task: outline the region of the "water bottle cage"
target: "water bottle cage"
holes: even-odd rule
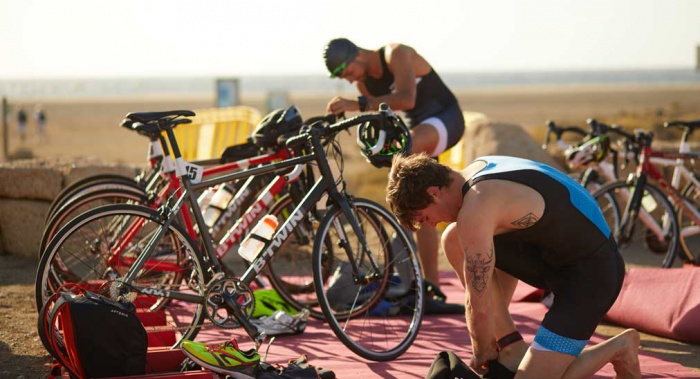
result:
[[[260,241],[264,242],[266,244],[270,243],[272,240],[265,238],[256,234],[250,234],[248,238],[251,238]]]

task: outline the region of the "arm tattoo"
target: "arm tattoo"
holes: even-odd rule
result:
[[[488,279],[487,276],[493,261],[493,257],[494,253],[492,244],[489,251],[485,256],[481,253],[477,253],[475,257],[467,256],[466,261],[466,267],[470,277],[466,279],[472,281],[472,285],[476,290],[478,294],[482,294],[486,287]]]
[[[526,228],[531,226],[535,224],[539,219],[532,213],[528,213],[528,214],[517,220],[511,223],[514,225],[520,228]]]

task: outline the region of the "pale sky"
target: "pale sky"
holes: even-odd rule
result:
[[[321,49],[332,38],[343,36],[366,48],[376,48],[390,42],[401,42],[412,46],[427,59],[438,72],[695,68],[696,46],[700,44],[700,0],[356,0],[342,1],[320,0],[229,0],[225,1],[193,0],[0,0],[0,79],[124,77],[326,74]]]

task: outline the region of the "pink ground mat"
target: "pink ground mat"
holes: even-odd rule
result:
[[[306,354],[310,364],[335,371],[338,378],[424,378],[435,356],[442,350],[452,350],[467,363],[471,355],[471,347],[463,315],[431,315],[424,318],[418,338],[405,354],[391,362],[372,362],[359,357],[344,346],[324,323],[317,320],[310,319],[304,333],[292,336],[278,336],[269,351],[267,362],[286,365],[288,361],[298,358],[301,354]],[[516,291],[514,300],[526,300],[513,302],[510,308],[517,326],[527,342],[531,342],[540,322],[547,310],[540,302],[527,301],[537,297],[534,288],[521,283]],[[645,351],[640,351],[640,358],[643,378],[700,378],[700,373],[675,363],[666,361]],[[464,293],[460,283],[453,273],[442,272],[441,277],[441,288],[448,298],[448,302],[461,303],[464,299]],[[252,342],[239,330],[217,330],[214,334],[204,335],[200,334],[197,339],[204,342],[221,342],[235,336],[243,350],[252,347]],[[607,364],[593,378],[610,378],[614,376],[612,366]],[[594,344],[602,341],[606,338],[595,334],[590,342]]]

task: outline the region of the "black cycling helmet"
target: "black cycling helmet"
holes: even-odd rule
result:
[[[298,133],[303,123],[303,120],[297,108],[293,105],[286,109],[276,109],[264,117],[255,128],[252,135],[253,142],[258,146],[264,148],[277,148],[281,136],[288,138]]]
[[[332,78],[338,77],[357,55],[360,49],[352,42],[345,38],[338,38],[332,40],[325,46],[323,54],[325,64]]]
[[[361,124],[358,130],[357,142],[362,154],[368,162],[378,168],[385,167],[391,167],[393,157],[397,154],[410,154],[412,145],[411,135],[409,129],[399,117],[394,115],[394,116],[378,121],[371,121]]]

